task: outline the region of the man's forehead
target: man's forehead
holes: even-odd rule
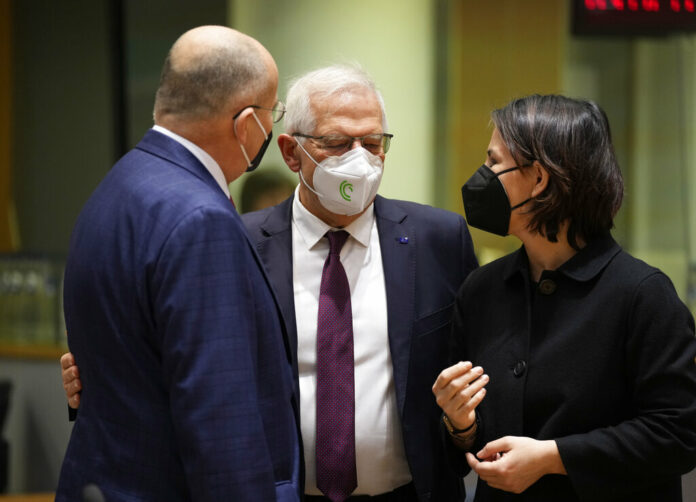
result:
[[[310,102],[316,125],[316,130],[323,134],[327,132],[354,134],[356,129],[375,129],[367,132],[381,132],[382,120],[382,111],[379,102],[373,92],[365,90],[361,92],[351,92],[337,93],[327,96],[318,96]]]
[[[356,87],[355,86],[336,90],[330,93],[322,92],[309,93],[309,98],[310,102],[313,106],[338,108],[350,106],[359,101],[369,101],[379,107],[379,104],[376,93],[371,89],[364,87]]]

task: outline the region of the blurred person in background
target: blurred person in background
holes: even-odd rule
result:
[[[452,361],[471,361],[486,380],[486,391],[455,377],[462,362],[442,372],[432,388],[446,416],[461,433],[450,434],[450,442],[460,450],[452,456],[463,475],[471,468],[479,475],[475,501],[531,500],[538,501],[631,501],[672,502],[681,501],[681,475],[696,466],[696,347],[693,318],[665,274],[626,253],[609,235],[623,196],[623,180],[614,154],[607,117],[595,103],[553,95],[520,98],[492,113],[493,131],[485,162],[461,189],[469,225],[500,235],[513,234],[524,243],[518,251],[473,271],[457,295],[452,334]]]
[[[276,205],[289,197],[294,191],[295,185],[288,176],[281,174],[266,166],[264,169],[247,174],[244,178],[239,200],[239,209],[241,214],[259,210]]]

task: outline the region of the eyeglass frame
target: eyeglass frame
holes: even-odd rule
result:
[[[291,134],[294,137],[299,137],[316,140],[320,140],[328,138],[339,138],[343,137],[351,140],[350,145],[351,145],[357,140],[359,140],[362,147],[365,148],[363,142],[364,138],[378,135],[382,136],[382,152],[380,153],[386,154],[390,148],[390,143],[394,135],[389,133],[373,133],[358,137],[336,134],[338,135],[330,135],[314,136],[296,132]],[[319,147],[323,149],[327,149],[324,147]],[[346,151],[350,150],[350,147],[346,150]]]
[[[274,124],[280,122],[283,118],[286,112],[286,108],[284,103],[280,100],[277,100],[272,108],[268,108],[257,105],[246,105],[235,114],[232,118],[235,119],[247,108],[251,108],[265,110],[273,112],[271,116]],[[280,113],[279,117],[276,119],[273,118],[273,113]]]

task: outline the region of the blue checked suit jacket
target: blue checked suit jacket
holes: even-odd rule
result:
[[[238,214],[208,172],[190,152],[167,136],[150,130],[140,143],[114,166],[84,206],[73,231],[65,276],[65,311],[70,348],[79,364],[83,388],[80,407],[61,472],[56,501],[78,501],[83,485],[96,482],[108,501],[298,501],[302,485],[301,448],[288,338],[273,293]]]
[[[388,315],[388,331],[398,408],[407,458],[420,501],[447,502],[464,500],[464,489],[460,479],[447,465],[439,424],[440,410],[435,401],[431,388],[439,372],[449,365],[448,342],[455,296],[462,282],[477,265],[468,228],[462,217],[450,212],[410,202],[392,200],[377,196],[374,204],[379,234],[386,288]],[[292,197],[276,206],[242,216],[277,295],[286,322],[293,358],[293,367],[297,381],[297,337],[292,278]]]

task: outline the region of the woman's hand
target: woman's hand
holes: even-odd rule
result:
[[[485,396],[486,392],[485,386],[489,380],[489,376],[484,374],[482,367],[473,367],[472,363],[467,361],[458,363],[442,371],[435,382],[432,388],[436,401],[456,429],[466,429],[474,424],[476,417],[475,410]]]
[[[486,444],[475,456],[470,453],[466,454],[468,465],[477,473],[480,478],[493,488],[519,494],[525,490],[543,476],[547,474],[566,474],[555,440],[541,441],[526,437],[519,437],[507,436]]]
[[[75,409],[79,408],[80,400],[80,392],[82,388],[81,382],[79,378],[79,370],[75,363],[74,356],[69,352],[62,355],[60,361],[61,362],[63,386],[65,391],[69,406]]]

